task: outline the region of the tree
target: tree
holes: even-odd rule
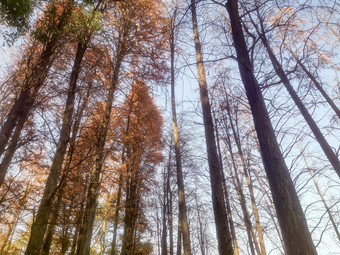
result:
[[[23,70],[18,70],[19,72],[24,71],[24,73],[18,73],[19,77],[24,77],[17,85],[20,89],[18,96],[8,112],[0,130],[0,158],[7,148],[13,156],[15,151],[16,142],[33,108],[40,89],[44,84],[51,66],[63,44],[65,43],[63,36],[67,25],[70,19],[74,6],[71,0],[64,3],[54,3],[48,6],[44,17],[38,22],[35,34],[36,38],[33,42],[32,48],[28,50],[27,60],[23,57]],[[3,182],[6,174],[8,162],[5,163],[0,170],[0,186]],[[11,147],[8,149],[8,142],[12,136]],[[15,133],[12,132],[16,128]]]
[[[182,161],[180,143],[180,137],[178,129],[176,109],[175,90],[175,50],[177,23],[176,25],[177,7],[175,7],[174,13],[170,19],[169,30],[169,41],[171,60],[171,79],[171,103],[172,121],[174,142],[176,163],[177,180],[179,201],[179,228],[181,233],[183,237],[183,245],[184,255],[189,255],[191,254],[189,229],[187,217],[187,213],[185,197],[185,191],[183,174],[182,165]]]
[[[29,26],[29,19],[33,11],[36,0],[0,0],[0,22],[5,25],[9,27],[12,31],[6,33],[5,37],[8,44],[12,43],[14,39],[20,35],[25,31],[26,31]]]
[[[81,70],[81,63],[91,38],[91,35],[94,29],[86,25],[88,24],[95,23],[91,20],[86,20],[86,18],[94,19],[95,15],[91,13],[88,18],[84,15],[78,15],[81,16],[86,17],[85,20],[80,19],[74,21],[83,24],[76,29],[80,30],[78,37],[79,42],[78,42],[74,61],[70,78],[69,86],[67,94],[67,99],[63,116],[63,121],[59,139],[49,175],[46,182],[46,186],[44,192],[39,208],[36,219],[32,226],[30,238],[27,248],[26,254],[30,254],[39,253],[40,249],[43,244],[44,237],[51,211],[54,198],[57,191],[60,176],[67,148],[70,138],[75,101],[75,99],[79,74]]]
[[[238,64],[240,73],[251,109],[260,146],[264,165],[273,196],[274,203],[282,232],[287,254],[317,254],[307,226],[306,220],[286,165],[278,145],[260,89],[253,72],[253,68],[251,64],[245,39],[243,33],[238,10],[238,0],[229,0],[225,6],[229,14],[233,40],[237,55]],[[292,239],[292,236],[297,237]]]
[[[136,248],[136,244],[139,242],[136,234],[138,217],[142,214],[142,196],[146,189],[146,183],[150,181],[156,165],[162,160],[160,153],[162,143],[161,136],[162,118],[159,111],[153,102],[153,98],[151,97],[145,84],[141,81],[137,81],[132,88],[125,103],[122,108],[127,110],[130,117],[126,118],[129,122],[129,129],[124,136],[122,140],[126,149],[126,160],[125,201],[124,232],[122,238],[122,247],[121,254],[127,255],[130,254],[135,254]]]
[[[200,98],[202,107],[206,142],[210,175],[213,205],[217,235],[219,251],[220,254],[233,254],[232,241],[229,228],[225,202],[224,200],[222,171],[218,157],[213,124],[210,102],[209,101],[208,91],[201,44],[200,41],[198,29],[196,9],[196,0],[191,0],[192,23],[196,54],[196,62],[198,73],[200,92]]]

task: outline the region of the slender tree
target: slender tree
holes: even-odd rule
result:
[[[85,26],[84,28],[80,27],[79,29],[84,29],[86,34],[80,36],[72,69],[65,108],[63,116],[63,122],[58,143],[56,152],[53,159],[50,172],[46,182],[46,185],[43,196],[41,200],[36,219],[32,226],[30,238],[27,248],[26,254],[30,254],[39,253],[42,246],[47,225],[48,220],[51,212],[53,202],[61,172],[67,148],[70,138],[72,123],[72,119],[74,108],[74,100],[75,100],[78,77],[81,70],[81,63],[91,38],[92,29]],[[91,31],[88,35],[87,33],[89,29]],[[85,24],[90,21],[83,21]]]
[[[177,183],[178,187],[179,207],[179,224],[183,238],[183,247],[184,255],[189,255],[191,254],[189,229],[187,217],[187,213],[185,197],[185,193],[183,173],[182,166],[182,160],[180,144],[180,138],[177,121],[176,107],[175,92],[175,46],[177,25],[176,22],[177,10],[176,6],[174,12],[170,20],[170,25],[169,32],[170,34],[169,39],[171,59],[171,101],[172,121],[174,141],[175,153],[176,163]]]
[[[210,175],[211,188],[212,192],[212,198],[214,213],[218,244],[219,254],[224,255],[233,254],[232,239],[230,233],[223,191],[223,179],[221,166],[219,162],[214,132],[213,122],[208,92],[202,49],[199,35],[196,10],[196,0],[191,0],[192,23],[196,54],[196,63],[198,71],[198,75],[200,92],[200,97],[202,108],[206,142]]]

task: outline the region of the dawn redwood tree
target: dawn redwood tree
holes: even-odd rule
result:
[[[196,54],[196,63],[198,71],[198,75],[200,92],[200,99],[202,107],[206,142],[211,185],[213,206],[218,243],[219,254],[228,255],[233,254],[232,240],[229,228],[223,189],[223,182],[222,169],[218,157],[211,109],[208,92],[202,49],[199,35],[196,10],[196,0],[191,0],[192,23]]]
[[[88,81],[88,87],[86,92],[81,103],[78,108],[74,118],[72,130],[72,135],[70,138],[69,145],[65,159],[61,178],[60,176],[59,187],[57,191],[57,197],[56,201],[53,206],[52,211],[51,219],[50,219],[48,228],[45,236],[42,253],[45,254],[49,254],[53,238],[60,213],[60,209],[63,203],[64,193],[66,189],[66,185],[68,180],[67,177],[69,176],[72,169],[71,166],[72,160],[75,152],[78,133],[80,128],[81,121],[83,117],[84,112],[88,104],[89,96],[90,96],[93,83],[93,81]],[[93,57],[92,55],[89,57]]]
[[[253,117],[255,128],[260,145],[264,166],[272,193],[273,199],[283,237],[285,248],[288,255],[304,254],[309,255],[317,253],[307,226],[307,222],[286,165],[278,144],[275,135],[258,82],[255,78],[240,20],[237,0],[228,0],[225,6],[229,14],[232,36],[236,52],[239,69]]]
[[[124,117],[124,112],[121,117],[123,117],[120,122],[124,123],[124,119],[127,119],[129,123],[129,128],[122,137],[122,141],[126,150],[126,158],[124,163],[126,167],[125,180],[125,204],[124,227],[124,232],[122,238],[122,246],[121,255],[127,255],[138,253],[138,246],[135,244],[139,242],[137,222],[139,215],[143,215],[143,206],[142,208],[143,195],[147,190],[147,185],[150,185],[150,180],[152,180],[156,165],[160,163],[162,159],[160,152],[162,148],[161,131],[163,121],[160,112],[154,102],[154,100],[150,94],[149,90],[145,83],[141,81],[137,81],[133,86],[124,105],[123,103],[122,110],[126,109],[129,116]]]

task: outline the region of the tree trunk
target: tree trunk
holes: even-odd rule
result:
[[[169,238],[169,255],[173,255],[174,253],[173,226],[173,203],[172,205],[173,198],[172,200],[173,197],[170,184],[171,170],[170,162],[171,158],[171,150],[170,148],[169,157],[169,162],[167,168],[167,190],[168,194],[167,201],[167,210],[168,218]]]
[[[20,135],[25,123],[28,118],[28,111],[27,114],[21,118],[16,126],[13,134],[10,141],[4,156],[0,165],[0,188],[4,182],[5,178],[6,175],[11,162],[15,152],[18,147],[18,143],[20,139]]]
[[[181,255],[182,251],[182,234],[183,236],[182,232],[181,227],[180,223],[181,224],[180,220],[178,220],[178,229],[177,233],[178,231],[177,238],[177,250],[176,255]]]
[[[20,120],[26,122],[30,112],[34,105],[37,95],[45,80],[52,64],[56,56],[57,47],[60,47],[59,43],[59,39],[68,20],[72,12],[71,3],[73,1],[69,1],[59,19],[58,23],[54,29],[55,33],[52,34],[49,41],[44,44],[42,51],[35,63],[28,64],[25,78],[21,86],[22,88],[17,99],[14,103],[7,115],[0,130],[0,157],[2,156],[8,144],[10,138],[14,129]],[[6,173],[0,173],[1,177],[6,175]],[[29,59],[29,62],[34,62],[34,59]]]
[[[123,181],[123,177],[122,172],[119,177],[118,188],[117,194],[117,198],[115,208],[114,226],[113,231],[113,236],[111,248],[111,255],[116,255],[117,250],[116,246],[117,238],[117,233],[119,220],[119,216],[121,204],[122,189]]]
[[[133,255],[134,253],[133,251],[135,247],[134,242],[134,234],[136,226],[136,222],[138,215],[138,206],[139,202],[138,187],[138,170],[139,164],[134,162],[139,162],[137,158],[132,159],[138,149],[134,149],[130,152],[128,148],[127,155],[127,159],[131,159],[131,164],[127,164],[127,176],[131,175],[126,182],[126,195],[125,206],[124,227],[124,231],[122,239],[122,246],[121,255]]]
[[[46,182],[46,185],[43,196],[41,200],[37,215],[36,220],[32,225],[30,237],[27,247],[26,255],[39,253],[43,243],[49,217],[50,217],[53,201],[58,187],[58,183],[64,160],[68,143],[69,143],[72,124],[72,117],[74,109],[74,102],[76,91],[76,89],[79,73],[81,69],[81,62],[87,48],[87,42],[78,44],[75,58],[71,74],[66,104],[63,116],[63,122],[58,143],[56,152],[53,159],[49,175]]]
[[[230,136],[227,125],[226,126],[226,141],[231,159],[234,171],[234,174],[233,183],[238,194],[240,203],[244,218],[244,223],[246,227],[250,246],[252,254],[255,254],[253,246],[254,243],[256,251],[257,254],[261,254],[261,252],[257,241],[255,232],[251,222],[250,215],[247,206],[246,201],[241,182],[238,175],[238,172],[233,153],[232,148]]]
[[[199,227],[198,235],[198,239],[201,252],[202,255],[206,255],[205,248],[205,237],[204,233],[203,224],[201,220],[201,218],[200,209],[198,204],[197,193],[195,193],[195,198],[197,213]]]
[[[240,73],[246,92],[252,113],[259,142],[264,166],[271,189],[276,210],[281,228],[286,249],[288,255],[312,255],[317,253],[309,232],[306,220],[288,170],[276,139],[264,101],[258,84],[254,75],[240,21],[238,10],[238,4],[237,0],[228,0],[226,6],[230,19],[234,44],[236,50],[239,69]]]
[[[171,26],[170,30],[170,40],[171,62],[171,99],[172,119],[173,133],[174,139],[175,155],[176,161],[177,183],[178,187],[179,207],[179,218],[181,229],[183,236],[183,249],[184,255],[191,255],[190,241],[189,226],[188,227],[187,213],[185,197],[184,178],[183,179],[182,161],[180,143],[180,138],[178,129],[176,109],[175,90],[175,64],[174,60],[175,56],[175,27],[176,9],[172,18]]]
[[[82,220],[84,212],[84,203],[83,201],[80,205],[80,211],[79,209],[76,221],[76,225],[72,242],[71,250],[70,255],[75,255],[76,253],[77,245],[79,238],[79,234],[82,224]]]
[[[200,92],[200,98],[202,106],[205,133],[209,167],[213,206],[217,236],[219,253],[221,255],[229,255],[233,254],[232,241],[230,234],[228,223],[228,219],[225,205],[222,182],[223,182],[221,165],[219,163],[216,145],[210,102],[209,101],[208,91],[202,52],[198,29],[196,9],[196,5],[195,0],[191,0],[192,23],[196,54],[196,61],[198,73]]]
[[[64,167],[63,174],[60,181],[61,185],[58,191],[58,198],[55,204],[52,209],[52,213],[51,222],[49,226],[43,246],[42,254],[49,254],[50,249],[52,242],[53,236],[55,232],[55,227],[57,223],[57,220],[59,216],[59,209],[62,205],[62,201],[64,189],[66,185],[66,180],[68,173],[69,175],[72,160],[74,151],[76,147],[76,142],[77,136],[79,129],[81,120],[83,116],[83,113],[88,103],[88,100],[91,92],[92,84],[91,80],[88,86],[87,92],[79,109],[75,118],[75,119],[72,131],[72,135],[70,139],[69,146],[66,157]]]
[[[166,173],[166,168],[164,168],[163,175],[163,195],[162,214],[162,225],[161,244],[161,255],[166,255],[168,254],[167,241],[167,223],[166,219],[167,213],[167,206],[168,208],[167,199],[168,195],[167,182],[168,177]],[[169,146],[169,151],[171,151],[171,146]],[[170,156],[169,158],[169,164],[170,162]]]

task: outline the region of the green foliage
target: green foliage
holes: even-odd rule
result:
[[[1,23],[2,23],[8,26],[15,27],[19,29],[23,28],[28,26],[29,17],[32,11],[35,1],[33,0],[0,0],[0,19]]]
[[[83,7],[78,11],[73,13],[72,15],[71,22],[69,22],[67,29],[69,33],[73,35],[80,40],[86,40],[89,34],[95,31],[101,31],[101,26],[100,21],[102,16],[101,12],[93,10],[94,9],[87,10]]]
[[[43,19],[40,20],[35,31],[33,33],[34,37],[43,43],[48,42],[53,34],[63,33],[71,39],[74,38],[80,41],[85,41],[88,37],[93,31],[100,31],[101,29],[100,18],[101,20],[102,15],[99,11],[95,11],[92,7],[86,6],[74,6],[72,11],[66,20],[61,21],[61,10],[66,7],[54,4],[44,12]],[[60,22],[65,22],[65,26],[56,26]],[[63,10],[64,12],[67,10]]]
[[[0,0],[0,23],[7,26],[7,30],[3,31],[3,35],[6,42],[10,45],[21,35],[28,29],[29,25],[29,19],[36,1],[34,0]]]

